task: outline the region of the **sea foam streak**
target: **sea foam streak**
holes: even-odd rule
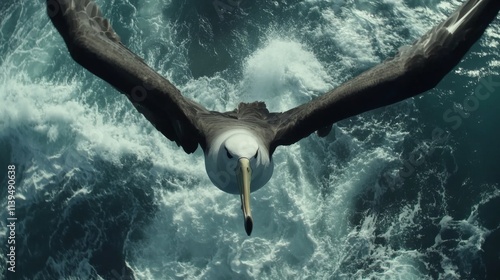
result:
[[[498,221],[485,214],[500,200],[495,174],[483,162],[495,163],[499,151],[479,142],[498,139],[494,122],[497,110],[485,104],[457,130],[452,130],[440,115],[455,102],[461,102],[481,74],[499,75],[498,59],[499,22],[488,30],[483,41],[442,87],[425,96],[340,122],[324,140],[313,135],[295,145],[279,148],[274,156],[275,174],[269,183],[252,197],[255,226],[251,239],[243,233],[239,197],[220,192],[212,185],[204,172],[202,151],[187,155],[153,128],[124,97],[74,63],[47,17],[41,1],[27,4],[6,3],[1,7],[0,66],[0,163],[15,162],[19,168],[18,210],[21,226],[17,234],[26,238],[26,247],[17,247],[26,278],[55,279],[114,278],[133,273],[137,279],[187,278],[194,279],[242,278],[247,279],[308,278],[323,279],[362,278],[411,279],[469,277],[472,270],[484,275],[484,267],[478,267],[492,242],[487,237],[498,233]],[[401,46],[411,42],[455,9],[460,1],[441,1],[431,8],[391,1],[379,3],[336,1],[312,1],[285,4],[265,1],[243,7],[238,23],[227,14],[222,24],[215,11],[212,19],[196,12],[197,2],[182,5],[176,1],[150,1],[134,4],[127,1],[98,2],[127,45],[163,75],[168,77],[188,96],[215,110],[232,110],[239,101],[264,100],[272,110],[282,111],[304,102],[383,60]],[[202,39],[184,35],[197,33],[198,23],[206,27],[207,23],[231,25],[231,38],[209,38],[202,42],[203,51],[225,53],[215,47],[223,39],[238,45],[247,41],[248,48],[233,49],[227,44],[229,56],[227,71],[214,71],[209,75],[193,77],[193,44]],[[413,151],[424,161],[411,176],[402,180],[398,173]],[[429,155],[431,132],[436,125],[450,132],[450,140],[442,143]],[[0,242],[6,239],[5,220],[0,220]],[[483,139],[477,139],[482,130],[490,132]],[[469,142],[478,144],[472,153]],[[0,170],[0,183],[4,182],[4,172]],[[458,80],[459,87],[448,86]]]

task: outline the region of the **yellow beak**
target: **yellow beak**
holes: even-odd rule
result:
[[[239,185],[240,195],[242,205],[242,209],[244,217],[244,224],[246,232],[250,237],[253,227],[253,220],[251,215],[250,204],[250,192],[251,172],[250,161],[246,158],[239,158],[238,165],[236,169],[237,180]]]

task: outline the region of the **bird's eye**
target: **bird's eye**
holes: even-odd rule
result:
[[[258,150],[257,149],[255,156],[254,154],[254,158],[257,158],[258,154]]]
[[[227,155],[227,157],[231,159],[232,158],[234,157],[229,153],[230,152],[226,149],[228,148],[225,148]]]

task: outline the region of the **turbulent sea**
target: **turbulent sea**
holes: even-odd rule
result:
[[[239,197],[218,191],[206,175],[201,147],[191,156],[161,135],[120,93],[76,64],[45,12],[45,1],[0,1],[0,241],[2,248],[0,272],[5,279],[500,279],[500,137],[498,108],[500,103],[500,20],[496,20],[460,64],[434,89],[421,96],[338,122],[325,139],[313,135],[293,145],[278,148],[274,155],[275,169],[270,183],[252,195],[254,230],[251,237],[245,235]],[[451,14],[463,2],[455,0],[347,0],[267,1],[233,0],[97,0],[125,44],[188,96],[212,110],[230,111],[241,101],[264,100],[271,111],[285,111],[324,93],[391,56]],[[8,165],[15,165],[15,273],[8,271],[8,200]]]

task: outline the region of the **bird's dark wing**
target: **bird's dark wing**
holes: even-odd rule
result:
[[[143,115],[163,134],[169,139],[174,141],[188,153],[193,153],[197,149],[198,144],[205,145],[203,132],[200,125],[197,121],[199,114],[209,113],[205,108],[190,99],[183,97],[176,87],[145,64],[143,60],[124,46],[106,18],[103,17],[97,4],[91,0],[46,0],[47,11],[51,20],[63,38],[73,59],[88,70],[110,84],[126,96]]]
[[[474,43],[479,39],[490,22],[494,20],[500,9],[500,0],[469,0],[445,21],[428,32],[411,46],[404,48],[393,58],[386,61],[363,73],[333,90],[307,103],[280,114],[275,114],[272,121],[274,125],[276,134],[270,145],[270,150],[274,151],[278,145],[289,145],[294,143],[316,131],[331,127],[332,123],[373,109],[389,105],[414,96],[433,88],[448,73],[456,66]]]

